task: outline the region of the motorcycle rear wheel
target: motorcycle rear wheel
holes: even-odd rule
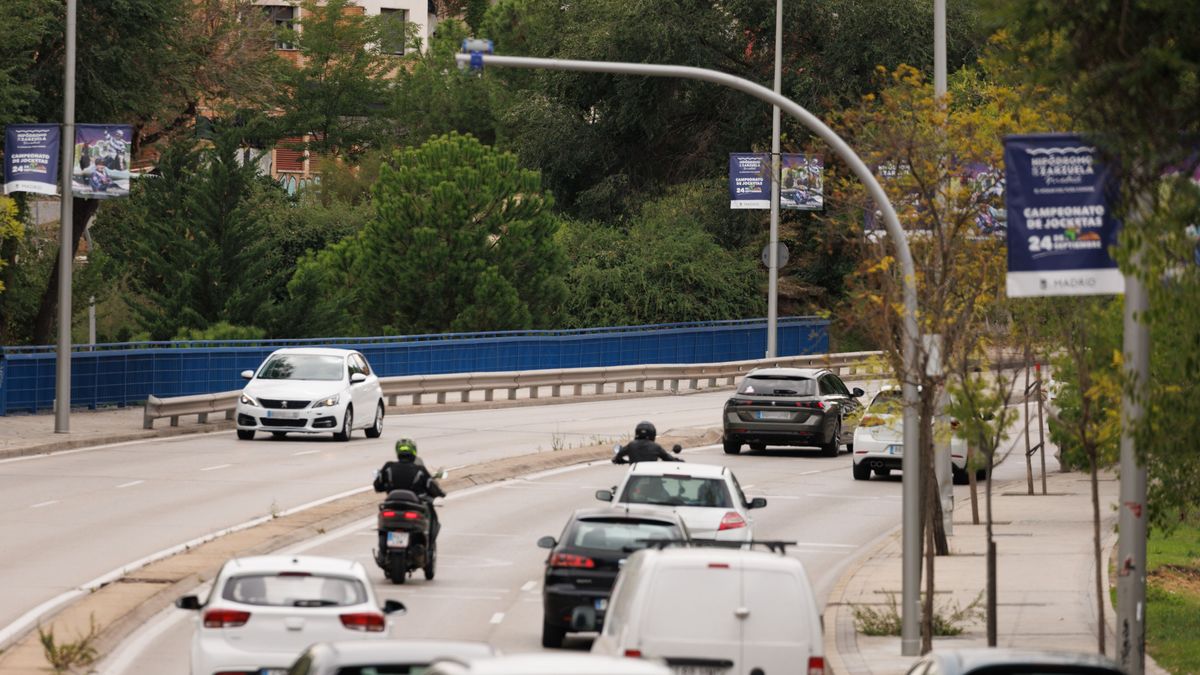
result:
[[[437,555],[436,544],[426,547],[425,563],[423,569],[426,581],[433,580],[435,576]]]
[[[394,552],[390,555],[388,570],[388,575],[393,583],[398,584],[406,584],[408,573],[406,562],[406,551],[400,551]]]

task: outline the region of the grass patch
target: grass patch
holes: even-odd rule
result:
[[[884,606],[878,609],[865,605],[853,605],[852,610],[858,632],[871,636],[900,636],[902,622],[895,593],[886,593],[887,600]],[[970,603],[964,607],[951,600],[939,607],[935,605],[933,621],[933,632],[935,636],[955,636],[963,633],[967,625],[983,620],[984,616],[982,606],[982,592]]]
[[[1191,522],[1180,525],[1168,534],[1153,530],[1148,540],[1147,555],[1148,560],[1146,632],[1147,651],[1167,671],[1178,674],[1200,673],[1200,518],[1192,518]]]

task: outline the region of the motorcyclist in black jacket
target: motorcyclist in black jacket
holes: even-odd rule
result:
[[[388,493],[398,489],[409,490],[427,502],[430,514],[431,536],[436,540],[440,527],[436,512],[433,506],[433,498],[444,497],[445,493],[417,455],[417,446],[413,440],[405,438],[397,441],[395,445],[397,460],[387,462],[377,471],[373,486],[376,492]]]
[[[655,442],[656,434],[656,427],[650,421],[642,421],[635,427],[634,440],[620,448],[611,461],[616,464],[657,461],[667,461],[682,462],[683,460],[668,453],[662,446]],[[678,445],[675,452],[679,452]]]

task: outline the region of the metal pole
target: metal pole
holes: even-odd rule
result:
[[[72,216],[73,201],[71,183],[74,143],[76,28],[76,0],[66,0],[64,85],[64,104],[61,144],[60,252],[59,261],[58,334],[56,354],[56,384],[55,433],[70,433],[71,378],[72,278],[74,251],[71,245],[74,240]]]
[[[1126,376],[1132,380],[1135,395],[1124,393],[1122,403],[1122,433],[1120,443],[1120,505],[1118,522],[1117,639],[1120,663],[1124,672],[1130,675],[1143,675],[1144,665],[1147,535],[1146,518],[1147,473],[1137,457],[1134,429],[1145,413],[1139,396],[1149,380],[1149,328],[1141,319],[1149,309],[1148,292],[1143,282],[1134,275],[1126,275],[1124,307],[1124,355]],[[1140,269],[1140,255],[1135,254],[1132,269]]]
[[[776,106],[793,117],[829,145],[867,189],[868,195],[881,212],[886,229],[893,241],[902,276],[903,302],[903,355],[905,376],[902,385],[904,407],[903,440],[905,447],[916,448],[919,443],[919,397],[915,367],[918,351],[917,299],[914,264],[905,234],[894,209],[881,185],[864,162],[844,140],[818,118],[798,104],[756,83],[723,72],[686,66],[516,57],[487,54],[458,54],[455,61],[465,68],[474,58],[484,65],[693,79],[722,85],[748,94]],[[902,524],[902,656],[919,655],[920,510],[919,459],[916,453],[906,452],[902,460],[903,483]]]
[[[934,0],[934,59],[935,81],[935,95],[940,98],[947,92],[946,30],[946,13],[945,0]]]
[[[772,121],[772,158],[771,163],[772,179],[768,263],[769,277],[767,343],[766,358],[778,357],[777,348],[778,280],[778,234],[780,191],[780,168],[781,164],[780,145],[781,112],[779,106],[773,106]],[[777,95],[781,95],[782,46],[782,22],[783,0],[776,0],[774,85],[773,91]]]

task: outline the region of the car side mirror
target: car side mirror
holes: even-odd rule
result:
[[[676,454],[677,454],[681,453],[682,449],[681,445],[679,444],[675,444],[672,448],[672,452]]]
[[[553,549],[557,543],[554,537],[550,536],[543,536],[537,540],[537,546],[541,548],[548,549]]]
[[[367,377],[364,373],[359,372],[357,373],[353,373],[350,377],[350,383],[360,383],[366,381]]]
[[[595,499],[602,501],[609,502],[613,501],[613,490],[597,490],[595,493]]]
[[[254,371],[250,370],[245,370],[240,373],[240,376],[244,379],[249,380],[253,379],[254,375]]]
[[[760,497],[752,498],[747,506],[748,509],[757,509],[766,507],[768,503],[766,498]]]
[[[854,387],[851,392],[853,397],[858,398],[864,396],[865,392],[862,388],[858,387]]]
[[[384,602],[382,610],[386,614],[392,614],[403,615],[407,613],[407,608],[403,603],[397,600],[389,599]]]
[[[197,610],[201,609],[201,604],[198,597],[194,595],[186,595],[175,600],[175,607],[186,610]]]

